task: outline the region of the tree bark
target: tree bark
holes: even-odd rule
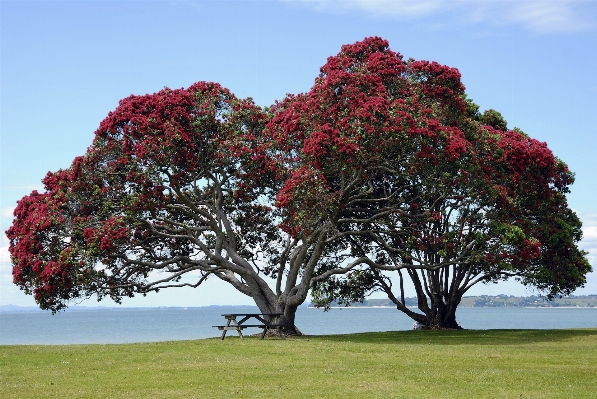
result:
[[[416,269],[407,269],[416,291],[418,307],[421,313],[414,311],[407,307],[404,298],[404,293],[403,286],[401,283],[399,299],[395,295],[392,290],[391,284],[384,279],[379,272],[375,271],[380,287],[387,295],[390,300],[396,305],[397,309],[401,311],[418,323],[425,329],[439,330],[446,329],[462,329],[456,319],[456,311],[459,304],[465,291],[459,289],[458,281],[454,284],[445,284],[443,280],[444,276],[448,276],[447,272],[442,273],[438,270],[432,271],[421,271],[420,276]],[[453,275],[452,279],[458,279],[459,275]],[[449,287],[447,291],[445,287]]]
[[[424,323],[428,329],[436,330],[451,329],[463,329],[456,321],[456,316],[457,304],[451,303],[452,302],[445,303],[441,301],[431,303],[430,312],[426,314],[426,322]],[[458,303],[461,301],[458,298]]]

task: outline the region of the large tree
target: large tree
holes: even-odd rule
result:
[[[7,231],[13,263],[14,282],[27,293],[33,294],[41,308],[56,311],[67,307],[70,302],[94,295],[101,299],[107,295],[118,302],[123,298],[171,287],[199,286],[209,277],[219,278],[252,298],[263,313],[284,312],[278,322],[288,325],[288,332],[300,333],[293,324],[296,308],[306,300],[315,268],[328,241],[328,225],[302,221],[302,231],[289,234],[279,227],[281,219],[273,204],[289,174],[285,160],[263,133],[270,114],[247,100],[240,100],[218,84],[201,82],[186,89],[165,89],[153,95],[127,97],[100,125],[85,156],[76,158],[70,168],[49,174],[44,178],[45,193],[33,192],[19,201],[12,227]]]
[[[368,240],[353,240],[354,250],[370,254],[372,248],[378,248],[377,263],[410,263],[409,267],[399,266],[393,276],[372,265],[355,271],[342,278],[333,278],[318,285],[314,292],[315,300],[326,307],[332,300],[347,304],[353,301],[361,301],[374,290],[384,292],[394,302],[398,309],[428,328],[461,328],[456,320],[456,310],[463,296],[474,284],[495,282],[513,277],[545,294],[550,299],[558,295],[567,295],[585,283],[585,275],[592,270],[583,252],[576,246],[582,236],[580,220],[567,206],[564,194],[572,178],[565,165],[553,157],[544,144],[528,138],[518,132],[493,132],[495,140],[491,160],[483,159],[484,167],[479,170],[487,175],[466,175],[466,184],[454,191],[458,184],[450,186],[446,191],[430,189],[421,180],[409,199],[414,199],[418,205],[414,213],[387,218],[371,225]],[[418,311],[407,306],[405,299],[405,279],[409,279],[418,299]],[[412,227],[411,234],[404,234],[408,226]]]
[[[317,177],[317,190],[301,187],[286,198],[297,216],[317,199],[331,215],[341,214],[335,222],[339,238],[332,247],[352,260],[345,276],[317,282],[313,297],[324,306],[334,300],[345,302],[361,299],[372,290],[384,290],[401,311],[430,328],[457,328],[456,310],[464,293],[475,284],[514,277],[543,291],[550,297],[571,292],[585,282],[585,276],[591,269],[577,243],[581,239],[580,221],[567,207],[565,196],[573,179],[565,164],[553,156],[545,144],[532,139],[519,131],[509,131],[501,115],[491,110],[481,114],[471,101],[467,101],[458,70],[431,62],[407,60],[390,50],[386,41],[377,37],[345,46],[337,56],[329,58],[309,93],[291,97],[279,105],[269,127],[277,132],[274,137],[296,155],[294,168]],[[406,307],[404,295],[404,274],[411,279],[417,293],[420,313]],[[398,271],[397,293],[384,271]],[[334,264],[319,262],[319,270],[338,268]],[[341,201],[350,195],[351,201]]]
[[[498,113],[479,114],[473,103],[466,101],[458,70],[425,61],[404,60],[380,38],[370,38],[342,48],[339,54],[328,59],[310,92],[286,98],[269,109],[261,109],[248,100],[240,100],[218,85],[201,82],[188,88],[126,98],[102,123],[88,152],[74,161],[70,168],[46,175],[44,192],[25,196],[16,207],[14,224],[8,231],[15,283],[34,296],[42,308],[54,311],[64,308],[70,301],[93,295],[119,299],[171,287],[198,286],[210,276],[223,280],[253,299],[262,312],[283,312],[282,322],[295,332],[294,314],[311,287],[322,302],[340,298],[360,298],[372,289],[382,289],[394,296],[383,271],[407,272],[418,288],[421,315],[404,307],[404,295],[395,300],[399,309],[430,326],[455,326],[455,310],[463,293],[474,283],[516,275],[553,295],[581,285],[590,267],[575,244],[580,238],[580,222],[567,208],[564,195],[573,178],[563,163],[554,158],[545,146],[516,131],[507,131]]]

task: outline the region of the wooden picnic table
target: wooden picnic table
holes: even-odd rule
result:
[[[213,326],[223,331],[221,338],[224,341],[227,331],[232,330],[236,330],[242,340],[244,338],[241,331],[245,328],[262,328],[263,330],[260,340],[264,338],[268,330],[273,329],[277,330],[282,339],[285,339],[282,329],[285,325],[271,323],[270,320],[283,315],[283,313],[242,313],[240,314],[224,314],[222,315],[227,321],[226,325],[222,326]],[[254,318],[262,324],[245,324],[245,322],[252,318]]]

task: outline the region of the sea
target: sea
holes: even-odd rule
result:
[[[0,345],[52,345],[75,344],[109,344],[201,339],[218,337],[221,333],[215,326],[225,323],[222,313],[258,313],[257,308],[248,306],[210,306],[191,308],[146,308],[68,309],[55,315],[40,311],[0,311]],[[559,307],[525,308],[498,307],[494,308],[462,307],[457,310],[457,320],[464,329],[542,329],[597,328],[597,308],[565,308]],[[296,326],[306,335],[340,334],[385,331],[411,330],[414,325],[412,320],[394,308],[359,307],[335,308],[325,312],[321,309],[302,307],[297,310]],[[245,330],[244,334],[256,334],[262,331],[257,328]],[[238,340],[236,331],[229,331],[227,336]]]

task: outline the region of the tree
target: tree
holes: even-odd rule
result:
[[[295,309],[306,300],[309,288],[323,305],[332,300],[360,299],[373,289],[384,290],[403,312],[431,327],[456,327],[455,310],[462,296],[474,283],[515,276],[553,295],[569,292],[583,283],[590,266],[576,245],[580,237],[580,220],[567,208],[565,194],[574,177],[546,146],[517,131],[508,131],[501,115],[492,109],[483,114],[466,98],[458,70],[427,61],[404,60],[381,38],[371,38],[343,47],[338,55],[328,59],[310,92],[288,97],[266,110],[238,98],[217,84],[201,82],[186,89],[164,90],[152,95],[128,97],[101,123],[91,147],[67,169],[46,175],[44,193],[33,192],[18,202],[12,227],[8,231],[15,283],[34,296],[42,308],[58,311],[76,299],[93,295],[116,299],[172,287],[198,286],[209,277],[216,276],[252,298],[263,313],[282,312],[280,323],[289,325],[288,332],[299,333],[294,324]],[[406,272],[416,285],[421,314],[406,308],[403,291],[397,300],[385,272],[397,272],[401,280]]]
[[[93,143],[84,156],[76,158],[70,168],[49,174],[44,178],[45,193],[33,192],[18,202],[13,225],[7,232],[12,257],[14,282],[28,294],[33,294],[42,309],[58,311],[74,300],[95,295],[100,299],[109,296],[118,303],[123,298],[171,287],[200,286],[208,277],[217,277],[253,299],[263,313],[284,312],[278,322],[289,325],[287,333],[299,333],[294,324],[295,310],[306,298],[315,266],[322,255],[327,238],[326,225],[311,228],[305,222],[303,232],[290,235],[279,228],[279,212],[273,206],[287,175],[286,167],[263,132],[270,113],[254,105],[251,100],[240,100],[218,84],[199,82],[186,89],[166,89],[151,95],[127,97],[99,126]],[[275,289],[268,284],[270,277],[275,278]]]
[[[328,281],[317,288],[314,295],[324,306],[334,300],[346,303],[362,300],[368,293],[378,290],[386,293],[401,311],[428,328],[460,328],[456,320],[456,310],[463,296],[471,287],[480,282],[489,283],[514,277],[526,285],[535,287],[550,299],[558,295],[567,295],[585,283],[585,276],[591,269],[585,257],[586,253],[578,249],[576,244],[581,238],[581,223],[575,214],[567,207],[564,194],[572,177],[564,164],[554,158],[544,145],[515,132],[503,132],[496,143],[502,150],[500,159],[488,160],[493,169],[503,161],[507,163],[502,170],[490,169],[493,181],[492,190],[474,200],[454,201],[432,194],[423,186],[424,193],[417,198],[427,200],[434,207],[428,211],[432,218],[419,218],[417,231],[405,240],[401,239],[399,231],[404,227],[405,218],[397,218],[384,226],[396,232],[387,234],[388,239],[382,240],[378,234],[376,243],[387,250],[387,259],[416,260],[411,268],[404,268],[416,291],[420,313],[408,308],[405,301],[403,271],[398,269],[398,287],[393,287],[391,279],[374,267],[356,272],[342,279]],[[441,267],[423,270],[415,266],[421,260],[446,263]],[[409,218],[411,224],[415,218]]]
[[[315,282],[314,298],[324,307],[334,300],[346,303],[361,299],[373,290],[383,290],[400,310],[430,328],[458,328],[456,310],[464,293],[475,284],[514,277],[547,293],[549,297],[570,292],[582,284],[591,268],[576,244],[581,239],[580,220],[567,208],[565,196],[573,179],[565,164],[554,157],[545,144],[529,138],[520,131],[507,131],[505,122],[499,113],[491,110],[479,115],[477,106],[467,99],[457,70],[435,63],[411,60],[404,62],[399,54],[390,51],[387,42],[378,38],[368,38],[361,42],[344,46],[338,56],[329,58],[310,92],[288,98],[278,106],[269,127],[278,130],[274,137],[296,156],[295,169],[317,176],[318,189],[299,188],[286,198],[293,220],[317,198],[332,215],[342,215],[333,221],[338,231],[334,249],[353,259],[342,275]],[[406,272],[417,292],[420,314],[405,306],[403,277]],[[383,271],[396,270],[399,278],[399,292],[397,296]],[[338,267],[321,261],[319,271]]]

